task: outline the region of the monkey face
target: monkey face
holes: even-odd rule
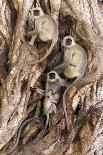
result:
[[[55,82],[56,80],[60,79],[59,75],[56,73],[58,72],[52,71],[48,73],[47,76],[47,81],[51,82]]]
[[[42,10],[39,6],[35,6],[37,7],[33,9],[33,15],[35,19],[39,18],[39,17],[44,15],[43,11]]]
[[[66,45],[69,46],[72,44],[72,40],[69,38],[67,39],[66,40]]]
[[[35,16],[40,16],[40,11],[39,10],[35,10],[33,11],[34,15]]]
[[[49,73],[49,77],[51,80],[56,78],[55,75],[56,77],[55,73]]]
[[[65,36],[63,39],[63,41],[62,45],[67,48],[72,47],[74,44],[75,46],[75,43],[73,37],[69,36]]]

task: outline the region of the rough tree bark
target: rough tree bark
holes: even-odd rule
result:
[[[66,101],[68,118],[68,122],[70,126],[70,132],[66,134],[65,127],[65,121],[63,113],[63,108],[61,104],[57,112],[57,113],[50,118],[50,129],[47,135],[43,138],[35,145],[31,144],[25,147],[23,147],[17,152],[14,154],[38,154],[42,154],[49,155],[53,154],[60,155],[64,154],[69,155],[73,154],[74,155],[79,154],[83,155],[87,154],[89,155],[96,154],[101,155],[103,146],[103,121],[102,117],[103,107],[103,80],[102,76],[103,68],[103,14],[102,10],[103,6],[102,2],[100,3],[95,0],[57,0],[43,1],[41,0],[40,2],[42,9],[46,12],[50,11],[50,5],[51,7],[51,14],[56,21],[58,22],[60,35],[59,36],[58,44],[57,48],[53,50],[53,53],[58,52],[59,48],[59,43],[65,34],[69,34],[71,29],[72,34],[79,44],[81,44],[85,49],[87,53],[88,59],[88,65],[84,77],[74,85],[71,88],[68,92],[66,96]],[[39,55],[43,53],[47,49],[49,45],[42,46],[44,47],[38,50],[35,45],[32,47],[26,42],[25,37],[26,23],[29,11],[32,7],[34,0],[14,0],[12,6],[10,0],[3,1],[1,0],[0,3],[0,69],[0,140],[0,146],[1,154],[6,154],[8,150],[12,147],[15,142],[17,130],[22,122],[27,117],[35,116],[37,119],[40,115],[41,104],[40,100],[41,98],[37,93],[32,94],[29,87],[38,86],[42,87],[42,82],[38,80],[44,71],[47,65],[47,60],[41,64],[30,66],[30,62],[38,59]],[[22,141],[22,145],[33,135],[39,134],[38,133],[41,128],[41,126],[35,121],[28,124],[28,125],[23,131],[21,139]],[[73,112],[72,108],[73,104],[78,105],[77,116],[76,120],[73,116]],[[58,18],[60,13],[60,18]]]

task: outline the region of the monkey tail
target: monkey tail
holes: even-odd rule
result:
[[[33,141],[29,143],[26,143],[25,145],[26,147],[30,145],[31,144],[35,145],[38,141],[39,141],[45,136],[47,127],[48,126],[49,118],[49,114],[47,114],[47,117],[45,126],[36,137],[37,138]]]
[[[35,30],[31,31],[26,33],[27,38],[28,37],[32,36],[37,34],[37,31]]]
[[[69,86],[68,85],[65,91],[64,90],[63,99],[63,105],[64,113],[66,124],[67,129],[69,132],[68,123],[68,117],[67,113],[66,100],[65,102],[66,95],[69,90],[74,83],[75,81]]]
[[[39,63],[45,60],[51,53],[54,47],[55,43],[52,42],[50,47],[46,54],[43,56],[45,57],[43,57],[39,60],[35,61],[32,65],[38,64]]]
[[[12,154],[15,150],[18,145],[21,133],[22,130],[25,125],[34,119],[36,119],[34,117],[32,118],[30,118],[23,122],[19,129],[17,137],[16,142],[12,148],[11,148],[7,154],[8,155]]]
[[[45,126],[44,131],[45,132],[48,126],[49,120],[49,113],[46,115],[47,117]]]
[[[66,97],[67,92],[74,86],[77,84],[76,89],[77,87],[76,91],[79,90],[82,86],[86,86],[85,85],[94,83],[98,78],[98,76],[97,78],[94,72],[94,75],[91,75],[91,74],[85,77],[77,77],[77,78],[72,84],[68,86],[63,95],[63,105],[65,118],[66,122],[67,129],[69,132],[70,127],[70,123],[69,125],[68,123],[67,108],[65,99]]]

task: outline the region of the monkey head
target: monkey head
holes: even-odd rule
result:
[[[73,38],[74,37],[68,36],[66,36],[63,38],[62,45],[63,46],[66,48],[69,48],[75,45],[76,44]]]
[[[39,5],[37,5],[33,10],[33,15],[35,19],[39,18],[39,17],[44,15],[43,11]]]
[[[50,71],[47,75],[47,81],[50,82],[55,82],[60,79],[60,78],[57,72],[53,71]]]

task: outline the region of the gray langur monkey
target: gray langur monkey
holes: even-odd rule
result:
[[[64,37],[62,44],[64,51],[63,61],[62,64],[61,64],[57,66],[52,70],[54,70],[59,73],[63,73],[67,78],[72,79],[77,77],[77,78],[72,84],[68,86],[63,95],[63,104],[66,121],[68,131],[69,129],[68,120],[66,108],[65,98],[68,91],[77,80],[78,80],[83,76],[87,66],[87,56],[85,51],[81,46],[76,43],[75,42],[73,38],[74,37],[69,36],[65,36],[67,37]]]
[[[75,43],[74,39],[72,39],[74,38],[70,36],[66,36],[65,38],[64,36],[62,43],[64,55],[63,58],[63,62],[59,65],[53,68],[53,70],[54,70],[59,73],[63,73],[67,78],[72,79],[76,77],[84,76],[83,75],[85,70],[87,66],[87,56],[85,51],[79,44]]]
[[[47,118],[46,121],[45,126],[37,136],[35,140],[31,143],[35,144],[45,136],[45,134],[49,121],[49,115],[53,113],[53,112],[56,113],[57,109],[57,107],[56,107],[59,101],[61,93],[61,87],[64,86],[65,86],[65,80],[61,79],[58,74],[59,73],[54,72],[56,71],[52,71],[47,74],[47,79],[45,91],[45,98],[43,103],[44,105],[44,114],[45,114]],[[31,144],[29,143],[30,144],[25,144],[27,145]]]
[[[37,17],[36,15],[35,24],[35,30],[31,31],[26,33],[26,36],[32,36],[30,43],[30,45],[33,45],[36,38],[38,36],[40,39],[41,40],[45,42],[50,41],[52,41],[51,44],[50,48],[48,50],[44,56],[44,57],[41,58],[41,59],[34,62],[33,61],[33,65],[41,62],[47,58],[49,56],[58,40],[58,24],[51,16],[47,15],[42,12],[41,11],[38,15]],[[39,11],[38,7],[36,11],[35,9],[36,12],[38,10]]]
[[[60,98],[61,88],[61,87],[65,85],[65,80],[61,79],[58,74],[59,73],[54,72],[56,71],[52,71],[47,74],[47,79],[45,91],[40,89],[41,88],[36,88],[36,91],[44,96],[45,96],[44,103],[43,101],[44,107],[44,113],[46,116],[47,117],[45,126],[37,136],[33,143],[36,144],[43,136],[44,138],[45,132],[46,131],[49,121],[49,115],[53,113],[53,112],[56,113],[57,109],[56,105],[58,104]],[[14,152],[16,148],[18,145],[21,133],[25,125],[34,120],[36,120],[36,118],[34,117],[32,118],[30,118],[23,122],[18,131],[18,133],[17,137],[16,142],[12,148],[11,148],[7,154],[9,155]],[[28,145],[27,143],[26,145]]]
[[[49,121],[49,114],[54,113],[52,112],[56,112],[57,108],[56,110],[56,106],[59,101],[61,93],[61,87],[65,85],[67,83],[62,79],[61,79],[59,75],[54,71],[52,71],[47,74],[46,90],[45,95],[46,93],[44,103],[44,114],[46,114],[47,118],[46,125],[46,129]]]

